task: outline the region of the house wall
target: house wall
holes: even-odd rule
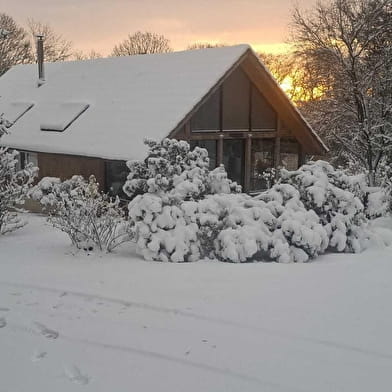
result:
[[[38,153],[39,178],[48,177],[58,177],[64,180],[70,178],[74,175],[81,175],[87,179],[92,173],[95,177],[100,185],[101,189],[105,189],[106,184],[105,181],[105,162],[101,159],[77,156],[46,153]]]

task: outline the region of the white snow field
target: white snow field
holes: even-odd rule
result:
[[[389,391],[392,386],[392,247],[374,243],[368,250],[360,254],[328,254],[306,264],[253,263],[233,264],[209,261],[181,264],[147,262],[135,254],[130,244],[112,255],[74,253],[66,236],[46,225],[44,217],[29,215],[29,226],[0,238],[0,392],[125,391],[318,391]],[[386,240],[391,236],[392,220],[384,218],[378,221],[379,231]]]

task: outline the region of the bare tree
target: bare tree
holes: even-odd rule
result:
[[[43,23],[29,18],[28,23],[28,28],[32,36],[33,42],[34,42],[33,47],[35,46],[36,35],[44,35],[44,45],[45,61],[52,62],[60,61],[64,61],[70,58],[73,54],[72,49],[72,42],[67,40],[61,35],[56,33],[53,29],[49,24]]]
[[[188,45],[187,50],[203,49],[208,48],[215,48],[227,46],[226,44],[217,43],[203,42],[195,42],[195,43]]]
[[[0,28],[2,32],[0,39],[0,76],[8,70],[12,66],[18,64],[31,62],[32,60],[31,44],[27,33],[23,28],[18,26],[12,17],[8,16],[7,14],[1,13],[0,16]]]
[[[77,60],[90,60],[94,59],[103,58],[103,55],[100,53],[94,50],[89,51],[91,52],[85,53],[82,51],[74,51],[73,56],[72,54],[72,59]]]
[[[132,35],[128,35],[127,39],[115,46],[112,52],[112,56],[125,56],[141,54],[164,53],[172,52],[172,48],[170,46],[170,41],[162,35],[154,33],[148,32],[141,32],[139,31]]]
[[[358,168],[362,167],[368,171],[370,185],[374,184],[380,164],[391,159],[392,147],[392,7],[391,0],[331,0],[331,3],[318,3],[311,12],[303,12],[296,7],[292,16],[293,40],[296,49],[295,56],[309,66],[310,73],[323,93],[319,97],[304,103],[303,107],[312,118],[314,126],[322,133],[333,150],[335,157],[346,162],[354,162]]]
[[[318,98],[322,93],[321,83],[320,83],[317,72],[314,68],[312,63],[289,52],[289,53],[276,54],[258,53],[259,57],[264,64],[284,90],[288,96],[296,105],[300,106],[304,103]]]

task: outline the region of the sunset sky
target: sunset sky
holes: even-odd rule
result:
[[[114,45],[125,38],[128,34],[139,30],[160,33],[170,39],[172,47],[176,50],[184,49],[187,45],[196,41],[205,41],[231,44],[248,43],[256,50],[274,52],[287,50],[284,43],[288,36],[288,23],[295,0],[199,0],[195,1],[177,0],[0,0],[0,11],[11,15],[20,24],[24,24],[29,17],[52,25],[55,31],[72,41],[75,48],[85,51],[96,50],[105,55],[109,54]],[[316,0],[297,0],[301,8],[310,8]]]

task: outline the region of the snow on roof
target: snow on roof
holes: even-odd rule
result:
[[[7,119],[7,106],[11,102],[31,102],[35,105],[20,117],[10,129],[10,134],[3,137],[2,143],[23,150],[81,155],[111,159],[141,159],[145,157],[146,149],[143,143],[144,138],[162,139],[167,136],[201,99],[248,49],[248,44],[229,47],[204,49],[163,54],[145,55],[88,60],[84,61],[49,63],[45,64],[46,83],[37,88],[37,65],[17,65],[0,78],[0,108],[4,107],[4,114]],[[62,132],[43,132],[40,128],[64,128],[64,118],[52,119],[47,117],[48,109],[51,105],[63,105],[70,102],[77,103],[84,103],[90,107],[74,121]],[[68,113],[66,119],[73,117]]]

